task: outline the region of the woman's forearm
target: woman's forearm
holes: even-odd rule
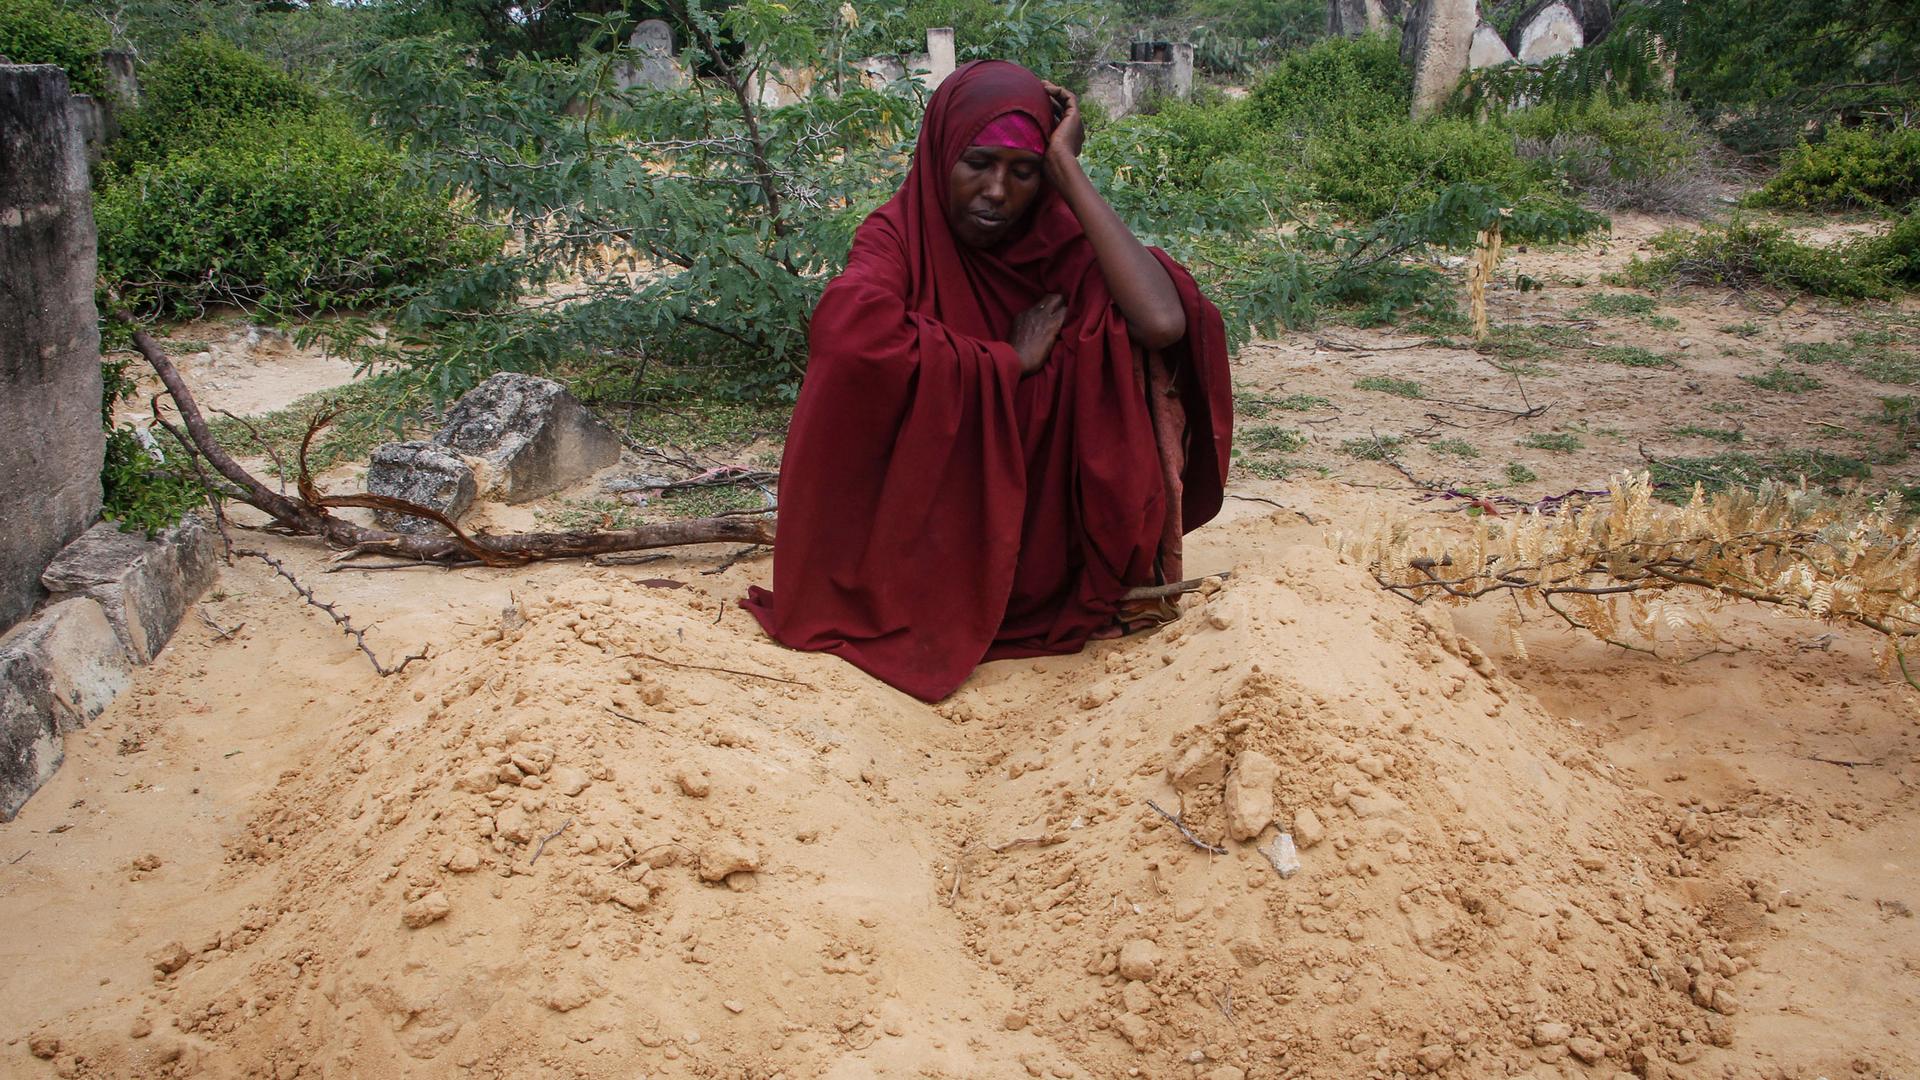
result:
[[[1055,188],[1073,210],[1094,249],[1100,268],[1135,340],[1148,349],[1166,348],[1186,335],[1185,313],[1172,280],[1157,258],[1140,243],[1086,175],[1077,158],[1056,148],[1048,154],[1047,173]]]

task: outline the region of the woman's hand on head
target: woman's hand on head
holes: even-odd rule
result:
[[[1037,304],[1016,316],[1009,337],[1009,342],[1019,355],[1023,374],[1030,374],[1039,369],[1047,360],[1063,326],[1066,313],[1064,297],[1051,293],[1044,296]]]
[[[1047,148],[1046,164],[1050,174],[1059,164],[1076,163],[1085,141],[1085,127],[1076,96],[1065,88],[1050,82],[1042,83],[1053,103],[1056,116],[1054,129]]]

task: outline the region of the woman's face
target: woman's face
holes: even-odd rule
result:
[[[962,244],[975,249],[990,249],[1005,240],[1022,220],[1043,185],[1042,158],[1039,154],[1009,147],[971,146],[959,157],[950,176],[949,221],[953,234]]]

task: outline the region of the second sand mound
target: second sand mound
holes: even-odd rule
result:
[[[178,940],[154,941],[153,1036],[129,1042],[125,1003],[79,1012],[57,1032],[70,1072],[299,1076],[865,1077],[876,1076],[1232,1077],[1664,1073],[1731,1042],[1744,949],[1715,928],[1716,897],[1689,895],[1673,868],[1710,855],[1718,826],[1709,818],[1664,819],[1448,625],[1383,593],[1322,549],[1261,550],[1261,521],[1232,527],[1241,561],[1233,581],[1157,633],[1100,645],[1090,656],[990,665],[951,701],[929,708],[876,684],[832,658],[783,651],[712,600],[599,570],[538,599],[377,691],[348,729],[329,735],[255,807],[217,888],[232,895],[274,896],[227,925],[180,913]],[[1284,878],[1269,856],[1282,829],[1297,843],[1302,869]]]

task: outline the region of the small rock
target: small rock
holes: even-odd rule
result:
[[[1176,788],[1187,790],[1200,785],[1218,785],[1226,774],[1226,761],[1224,753],[1217,747],[1205,740],[1189,746],[1168,769],[1169,778]]]
[[[1151,981],[1155,978],[1161,957],[1160,949],[1151,941],[1143,938],[1134,938],[1123,944],[1119,952],[1117,969],[1124,978],[1133,981]]]
[[[610,900],[631,911],[638,912],[650,907],[652,899],[651,891],[644,886],[635,884],[622,887],[613,891]]]
[[[1435,1043],[1420,1048],[1416,1055],[1422,1067],[1430,1071],[1438,1071],[1453,1061],[1454,1051],[1450,1045]]]
[[[477,849],[470,847],[461,847],[445,859],[444,867],[452,873],[468,873],[477,870],[481,864],[481,857]]]
[[[1701,972],[1693,977],[1691,985],[1691,997],[1695,1004],[1702,1008],[1711,1008],[1718,985],[1717,977],[1707,972]]]
[[[1592,1065],[1601,1060],[1605,1055],[1605,1048],[1599,1041],[1583,1036],[1571,1038],[1566,1045],[1573,1055],[1585,1064]]]
[[[1259,835],[1273,819],[1275,812],[1273,787],[1279,778],[1279,768],[1270,757],[1257,751],[1243,751],[1235,757],[1225,790],[1225,807],[1229,835],[1236,840],[1250,840]]]
[[[561,794],[571,797],[579,795],[588,785],[590,781],[585,772],[575,767],[567,766],[554,769],[548,780]]]
[[[709,882],[720,882],[737,872],[759,870],[760,856],[756,849],[742,840],[732,837],[723,837],[705,843],[700,849],[698,874],[702,880]]]
[[[30,1052],[34,1057],[45,1060],[51,1059],[58,1055],[62,1046],[61,1040],[56,1036],[46,1033],[37,1033],[29,1037],[28,1045]]]
[[[1572,1035],[1572,1029],[1570,1024],[1559,1022],[1544,1022],[1534,1025],[1532,1039],[1535,1046],[1546,1046],[1564,1044]]]
[[[129,1031],[130,1037],[134,1039],[145,1038],[153,1032],[153,1025],[151,1019],[144,1015],[137,1015],[132,1022]]]
[[[1723,1015],[1733,1015],[1739,1010],[1739,1001],[1735,996],[1725,985],[1715,987],[1711,1001],[1711,1007],[1714,1011]]]
[[[674,779],[684,795],[694,798],[705,798],[710,794],[711,788],[710,780],[706,772],[689,765],[682,765],[676,771]]]
[[[1019,1031],[1028,1026],[1028,1016],[1023,1012],[1016,1010],[1007,1013],[1003,1019],[1003,1026],[1006,1031]]]
[[[405,906],[400,916],[404,925],[410,928],[421,928],[446,917],[451,911],[450,902],[444,892],[436,890]]]
[[[495,815],[494,826],[496,835],[514,843],[526,843],[532,838],[534,827],[530,815],[516,802],[503,808]]]
[[[158,869],[162,864],[162,860],[158,855],[149,853],[136,858],[131,862],[132,869],[136,871],[148,872]]]
[[[1131,1013],[1146,1014],[1158,1003],[1153,991],[1142,982],[1127,982],[1122,986],[1121,999],[1124,1011]]]
[[[188,963],[192,954],[179,941],[171,941],[150,955],[150,960],[158,971],[168,974],[178,971]]]
[[[1314,810],[1308,807],[1302,807],[1294,813],[1292,832],[1299,848],[1303,850],[1313,848],[1325,838],[1325,827]]]
[[[731,999],[727,999],[722,1002],[723,1006],[729,1011],[735,1014],[739,1014],[743,1012],[745,1007],[741,1002]]]

